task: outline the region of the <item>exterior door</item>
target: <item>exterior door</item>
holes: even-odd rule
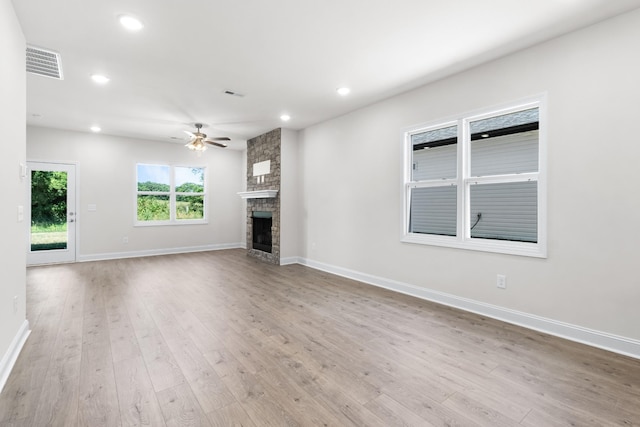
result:
[[[29,203],[27,216],[30,220],[27,261],[28,265],[75,262],[76,258],[76,222],[75,179],[75,164],[28,162],[29,174],[28,197]]]

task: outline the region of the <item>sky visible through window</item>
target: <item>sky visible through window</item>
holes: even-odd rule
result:
[[[169,173],[170,169],[169,166],[156,165],[138,164],[137,167],[137,179],[138,183],[151,182],[169,185],[170,181],[170,177]]]
[[[157,165],[137,164],[137,183],[151,182],[169,185],[170,179],[170,166]],[[203,184],[203,168],[179,167],[175,167],[175,183],[176,187],[189,182],[196,184]]]

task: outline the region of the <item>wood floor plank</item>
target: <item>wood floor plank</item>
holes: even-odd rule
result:
[[[209,363],[196,347],[191,342],[177,341],[171,341],[169,344],[173,354],[186,379],[198,401],[205,412],[211,412],[235,402],[235,399],[224,383]]]
[[[156,392],[185,383],[185,378],[178,364],[173,356],[160,331],[155,329],[139,333],[137,337],[152,383]]]
[[[84,286],[73,286],[69,292],[63,311],[58,334],[43,386],[34,415],[34,425],[61,426],[66,426],[75,424],[77,417],[83,336],[83,312]]]
[[[64,427],[76,424],[78,409],[79,387],[79,378],[77,377],[61,381],[59,377],[53,376],[48,376],[45,382],[39,401],[37,408],[33,417],[33,426],[40,426]]]
[[[0,421],[0,427],[32,427],[34,426],[33,421],[31,418],[25,418],[23,419],[11,421]]]
[[[241,249],[28,268],[27,275],[27,311],[32,331],[0,396],[0,427],[53,425],[86,426],[150,425],[279,426],[513,426],[640,426],[640,361],[371,286],[299,265],[275,266],[247,257]]]
[[[47,366],[33,366],[31,369],[23,366],[16,366],[10,376],[0,396],[0,421],[7,422],[15,422],[32,417],[38,404],[47,370]]]
[[[235,402],[231,404],[207,414],[212,427],[258,427],[258,425],[254,424],[240,403]]]
[[[478,401],[470,397],[463,392],[456,392],[443,403],[443,406],[447,407],[458,413],[463,413],[465,417],[472,421],[474,425],[490,427],[509,427],[517,425],[522,420],[508,417],[499,410],[493,409]]]
[[[586,414],[571,408],[551,407],[546,407],[544,411],[535,408],[526,416],[520,424],[526,427],[537,427],[541,426],[550,427],[573,427],[577,426],[584,427],[602,427],[608,424],[605,420],[599,419],[592,414]],[[638,425],[637,422],[625,422],[621,419],[619,423],[613,423],[610,425],[627,425],[631,426]]]
[[[109,331],[110,345],[114,362],[116,362],[127,359],[132,359],[142,355],[141,354],[134,328],[129,319],[129,315],[121,295],[110,295],[106,301],[106,311]]]
[[[263,426],[296,426],[301,425],[292,414],[277,404],[275,399],[269,394],[270,390],[266,389],[259,376],[248,370],[231,354],[225,351],[217,351],[205,355],[211,362],[219,376],[256,425]]]
[[[426,421],[426,420],[385,394],[382,394],[375,399],[365,404],[366,408],[383,421],[385,425],[390,427],[395,426],[401,427],[410,426],[422,426],[427,427],[435,425]]]
[[[164,390],[158,393],[158,397],[162,411],[165,418],[167,427],[210,427],[211,425],[207,417],[187,384],[181,384]]]
[[[114,370],[116,382],[121,419],[123,427],[140,427],[142,426],[157,427],[165,426],[164,418],[161,410],[144,362],[141,356],[130,359],[123,359],[114,364]]]
[[[79,386],[78,409],[78,426],[102,427],[121,426],[121,421],[112,360],[109,346],[108,345],[84,345],[83,349],[81,370]]]

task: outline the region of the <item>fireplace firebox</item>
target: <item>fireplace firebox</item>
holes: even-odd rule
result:
[[[252,214],[252,245],[253,249],[259,250],[264,252],[271,253],[272,251],[272,212],[254,211]]]

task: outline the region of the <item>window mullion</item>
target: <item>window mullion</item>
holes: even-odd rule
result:
[[[171,165],[170,168],[171,173],[170,174],[170,221],[174,223],[177,219],[176,212],[176,202],[175,179],[175,166]]]
[[[460,119],[458,126],[458,138],[459,142],[458,147],[458,224],[457,231],[458,239],[462,241],[466,240],[469,236],[469,215],[470,210],[469,205],[469,191],[466,182],[470,169],[470,136],[468,120]]]

